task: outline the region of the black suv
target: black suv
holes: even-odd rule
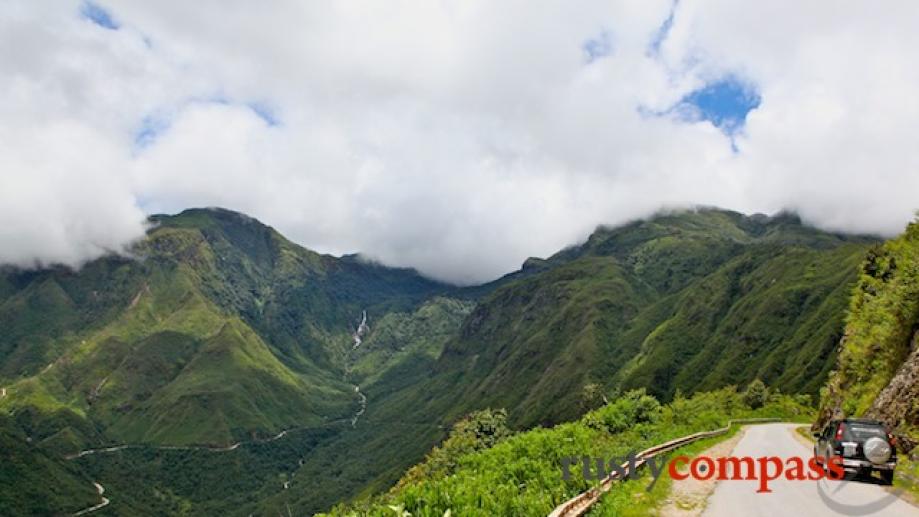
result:
[[[890,485],[893,481],[896,462],[896,453],[893,439],[882,422],[869,419],[846,418],[829,422],[822,432],[814,433],[815,438],[814,453],[820,463],[831,456],[841,456],[844,470],[859,475],[869,475],[875,471],[879,473],[884,484]]]

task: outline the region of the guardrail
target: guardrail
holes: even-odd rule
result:
[[[636,455],[635,468],[640,468],[648,459],[696,441],[726,433],[734,424],[747,424],[777,422],[782,420],[774,418],[751,418],[730,420],[726,426],[716,430],[699,432],[669,441],[652,447],[640,452]],[[558,506],[547,517],[577,517],[582,515],[606,493],[619,478],[619,472],[614,470],[610,475],[605,478],[596,486],[572,498]],[[628,473],[630,466],[628,462],[621,464],[622,472]]]

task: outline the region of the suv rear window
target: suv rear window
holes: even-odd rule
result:
[[[887,435],[885,429],[881,426],[868,424],[844,423],[845,428],[844,437],[846,440],[859,441],[863,441],[873,437],[878,437],[886,439]]]

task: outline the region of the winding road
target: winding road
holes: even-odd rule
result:
[[[790,481],[782,477],[769,483],[771,493],[757,493],[758,481],[733,480],[719,482],[709,500],[703,516],[708,517],[803,515],[810,517],[836,516],[841,515],[919,517],[919,509],[901,499],[894,493],[873,481]],[[798,441],[793,434],[800,424],[777,423],[750,427],[731,454],[736,457],[749,456],[755,458],[766,456],[776,456],[786,459],[793,456],[800,456],[806,460],[813,455],[812,449]]]
[[[302,430],[314,429],[325,426],[335,425],[345,420],[341,419],[327,422],[319,426],[307,427],[298,427],[286,429],[271,437],[262,439],[255,439],[237,442],[224,446],[159,446],[147,444],[127,444],[98,448],[82,450],[76,453],[65,456],[65,459],[71,460],[94,454],[99,454],[110,453],[128,449],[138,449],[143,448],[161,450],[203,450],[213,452],[227,452],[235,450],[243,445],[252,444],[260,444],[272,442],[282,438],[289,433]]]
[[[105,489],[101,484],[97,482],[92,482],[98,494],[101,498],[101,502],[98,504],[74,513],[73,516],[75,517],[93,512],[102,508],[106,506],[110,503],[109,499],[103,496]]]

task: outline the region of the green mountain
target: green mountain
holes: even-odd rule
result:
[[[609,394],[640,386],[666,402],[679,391],[686,393],[748,383],[756,377],[785,392],[817,394],[835,360],[836,344],[842,331],[845,307],[863,255],[877,239],[830,234],[807,227],[794,215],[748,216],[716,209],[668,214],[620,227],[598,229],[587,241],[544,260],[530,259],[522,270],[490,285],[439,357],[401,371],[401,377],[386,381],[397,387],[373,393],[364,419],[373,432],[345,434],[314,451],[301,470],[310,481],[308,495],[284,494],[284,504],[311,509],[310,500],[335,501],[330,486],[361,480],[349,490],[366,495],[395,483],[403,472],[392,464],[414,464],[462,415],[484,408],[507,408],[511,427],[521,429],[573,420],[585,411],[582,401],[585,384],[600,384]],[[336,465],[342,451],[374,461]],[[330,464],[341,470],[341,476],[327,476]],[[270,502],[275,510],[284,508],[280,497]]]
[[[313,253],[289,242],[272,229],[245,216],[224,210],[191,210],[174,217],[155,216],[148,237],[134,248],[135,259],[109,258],[91,263],[77,274],[61,269],[33,272],[11,272],[5,275],[0,319],[7,330],[0,339],[2,370],[11,396],[0,402],[9,409],[36,408],[44,414],[68,413],[89,422],[94,430],[113,442],[183,445],[194,444],[221,445],[253,435],[268,435],[290,427],[319,425],[348,417],[357,401],[345,372],[353,321],[363,311],[378,313],[409,309],[446,288],[411,271],[387,268],[350,257],[340,259]],[[100,437],[90,432],[75,432],[78,447],[98,442]]]
[[[444,442],[429,453],[422,462],[408,470],[393,489],[369,498],[338,505],[327,513],[327,517],[373,516],[386,517],[394,515],[393,508],[399,508],[413,515],[433,516],[452,515],[548,515],[557,506],[577,495],[596,486],[596,479],[585,479],[582,465],[570,466],[568,479],[560,479],[560,467],[567,458],[609,458],[618,457],[691,434],[723,427],[728,420],[742,418],[775,418],[787,421],[809,421],[814,409],[802,405],[791,396],[773,393],[763,397],[755,409],[750,406],[746,394],[729,387],[711,392],[698,392],[690,398],[678,397],[665,406],[642,390],[628,392],[577,420],[561,424],[549,429],[539,427],[516,433],[507,428],[505,412],[487,410],[476,412],[457,422]],[[619,483],[592,508],[588,515],[656,515],[655,504],[667,496],[669,478],[654,484],[652,494],[646,491],[651,479],[647,475],[642,479]],[[704,450],[703,442],[672,452],[674,456]]]
[[[438,297],[452,288],[423,278],[412,270],[389,268],[352,256],[339,258],[315,253],[291,243],[271,228],[240,214],[216,208],[152,217],[149,235],[132,249],[133,258],[110,257],[91,262],[77,272],[62,267],[30,271],[0,270],[0,408],[9,436],[24,435],[37,465],[54,458],[64,473],[81,472],[72,500],[95,499],[91,473],[102,471],[96,463],[112,460],[106,469],[115,469],[130,452],[94,455],[71,461],[62,459],[81,450],[120,445],[143,446],[142,453],[168,455],[153,462],[167,462],[176,455],[241,444],[256,446],[289,429],[310,437],[331,435],[346,429],[363,404],[355,383],[380,375],[416,354],[439,355],[436,335],[455,331],[470,302]],[[372,335],[374,360],[358,361],[365,355],[363,349],[353,350],[353,336],[362,312],[381,328]],[[148,497],[129,484],[114,498],[113,511],[131,514],[154,503],[129,509],[131,501]],[[168,492],[177,470],[166,465],[149,473],[158,479],[146,490]],[[182,493],[168,499],[195,506],[223,495],[210,491],[201,500]],[[71,509],[60,497],[46,500],[48,513]],[[415,331],[432,336],[427,340],[398,341]],[[206,458],[199,470],[212,467]]]
[[[5,515],[48,515],[54,512],[70,514],[97,504],[99,499],[90,479],[76,465],[68,464],[53,452],[33,445],[28,441],[28,436],[6,415],[0,415],[0,490],[0,500]]]
[[[545,261],[541,271],[503,286],[481,301],[464,324],[458,337],[449,343],[436,370],[445,376],[460,376],[462,411],[484,406],[513,408],[510,421],[521,427],[567,421],[578,416],[582,386],[596,382],[612,391],[644,387],[653,395],[668,401],[678,389],[685,393],[747,383],[757,377],[784,391],[816,394],[835,360],[834,349],[842,328],[843,312],[856,271],[871,239],[831,235],[806,227],[795,216],[752,217],[716,210],[701,211],[666,215],[622,227],[599,229],[582,245],[563,251]]]
[[[853,291],[837,364],[829,379],[822,400],[818,427],[835,415],[866,416],[883,420],[894,427],[905,449],[912,448],[919,440],[919,308],[919,220],[909,225],[902,235],[870,250],[860,268],[857,285]]]
[[[834,362],[849,293],[862,258],[876,239],[824,233],[802,224],[794,215],[752,216],[712,209],[663,214],[617,228],[599,228],[587,241],[548,258],[528,260],[520,271],[485,285],[458,289],[426,279],[413,270],[390,268],[353,256],[324,256],[291,243],[273,229],[243,215],[222,209],[195,209],[173,216],[153,216],[147,237],[132,248],[133,257],[109,257],[93,261],[77,272],[62,268],[0,271],[0,417],[8,435],[28,438],[20,457],[47,466],[61,491],[44,501],[46,513],[72,511],[94,497],[92,481],[105,485],[111,514],[281,514],[320,511],[343,499],[385,489],[428,452],[465,413],[488,407],[507,409],[509,426],[520,429],[574,420],[589,408],[583,404],[584,385],[598,385],[608,393],[642,387],[665,403],[678,394],[706,391],[759,378],[785,392],[816,393]]]

